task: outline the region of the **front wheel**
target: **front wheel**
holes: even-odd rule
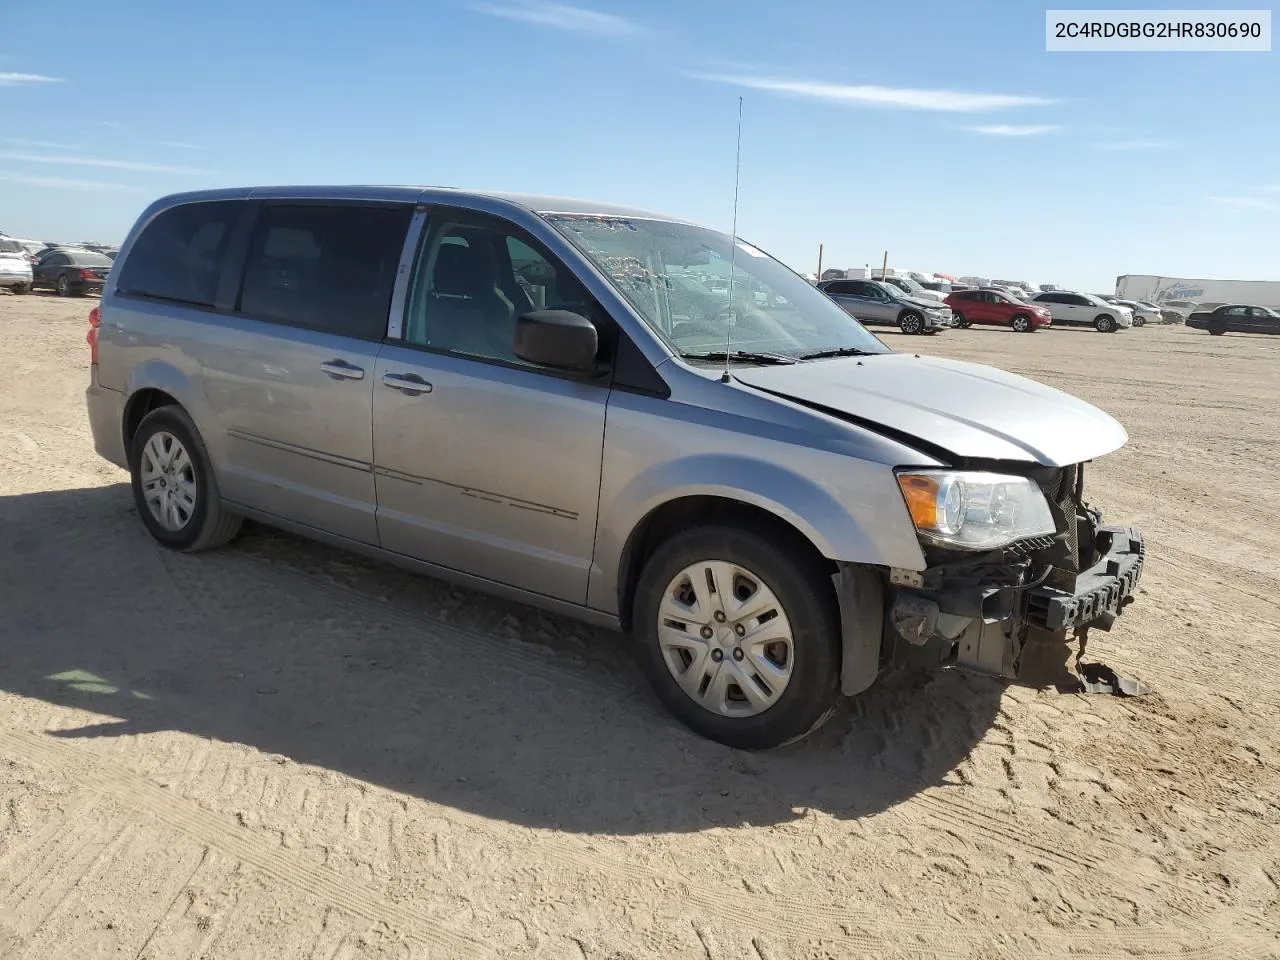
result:
[[[1094,320],[1094,325],[1097,331],[1101,333],[1108,333],[1112,332],[1117,328],[1114,319],[1108,315],[1100,315]]]
[[[1030,318],[1025,315],[1020,314],[1013,317],[1010,324],[1013,330],[1019,333],[1031,331],[1031,323]]]
[[[709,525],[678,534],[660,546],[646,562],[634,600],[635,632],[645,670],[659,698],[674,715],[698,734],[731,747],[753,750],[772,748],[800,738],[819,727],[832,713],[839,693],[840,627],[834,591],[819,562],[802,551],[736,527]]]
[[[1225,334],[1226,330],[1225,326],[1221,325],[1215,325],[1208,328],[1209,334],[1215,336],[1221,336]]]
[[[905,312],[900,316],[899,323],[901,329],[903,333],[911,335],[919,334],[923,331],[924,323],[924,318],[920,314],[912,312]]]
[[[239,531],[243,518],[224,509],[206,449],[194,424],[184,410],[176,406],[165,406],[153,411],[143,418],[130,444],[131,483],[138,511],[147,529],[158,542],[172,549],[193,552],[220,546],[230,541]]]

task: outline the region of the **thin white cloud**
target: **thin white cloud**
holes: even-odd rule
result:
[[[201,150],[206,149],[203,145],[184,141],[162,141],[157,145],[165,147],[183,150]]]
[[[34,139],[18,137],[5,137],[2,142],[20,146],[41,148],[45,149],[68,150],[76,151],[85,149],[81,146],[77,145],[65,144],[38,139]]]
[[[470,9],[477,13],[573,33],[601,36],[623,36],[639,34],[646,31],[638,23],[618,15],[546,0],[509,0],[503,3],[477,2],[470,4]]]
[[[53,83],[65,82],[63,78],[52,77],[43,75],[12,72],[0,72],[0,87],[15,86],[24,84]]]
[[[1172,142],[1155,140],[1133,140],[1129,141],[1116,141],[1096,142],[1089,145],[1093,148],[1101,150],[1120,151],[1161,150],[1175,149],[1178,145]]]
[[[1280,210],[1280,203],[1263,198],[1246,196],[1210,196],[1206,198],[1212,202],[1244,209],[1265,210]]]
[[[967,128],[969,131],[985,135],[1011,137],[1021,137],[1042,135],[1058,131],[1062,128],[1057,125],[1003,125],[997,124],[977,126]]]
[[[31,186],[61,189],[106,192],[130,191],[136,188],[126,185],[101,181],[39,176],[33,176],[12,171],[0,170],[0,182],[14,183]]]
[[[769,92],[773,92],[850,106],[872,106],[950,112],[975,112],[1024,106],[1047,105],[1056,101],[1036,96],[980,93],[950,90],[929,90],[868,85],[847,85],[746,75],[722,74],[697,74],[695,78]]]
[[[190,174],[201,174],[209,171],[189,167],[143,162],[74,156],[40,155],[0,152],[0,160],[29,163],[78,165],[139,172]]]
[[[115,129],[122,129],[125,125],[122,123],[114,121],[102,120],[95,121],[98,126]]]

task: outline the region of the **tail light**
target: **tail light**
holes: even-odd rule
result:
[[[98,275],[94,270],[88,269],[80,269],[79,274],[80,278],[84,280],[94,280],[98,279]]]
[[[98,362],[98,339],[101,316],[99,307],[95,307],[89,312],[88,320],[90,329],[87,331],[86,340],[91,348],[91,364],[96,365]]]

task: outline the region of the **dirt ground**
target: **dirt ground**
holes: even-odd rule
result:
[[[187,557],[159,549],[136,518],[125,475],[94,456],[84,412],[87,301],[0,294],[0,802],[0,958],[343,958],[793,958],[1276,957],[1280,927],[1280,606],[1280,337],[1210,336],[1183,328],[1149,327],[1110,336],[1065,329],[1025,335],[983,328],[918,339],[885,334],[896,347],[989,362],[1072,391],[1113,413],[1129,428],[1130,445],[1092,467],[1087,490],[1109,519],[1142,526],[1151,551],[1140,594],[1111,634],[1094,633],[1090,653],[1151,683],[1156,694],[1139,700],[1030,690],[958,674],[890,677],[805,743],[767,754],[740,754],[695,738],[665,715],[645,687],[622,638],[257,527],[225,551]]]

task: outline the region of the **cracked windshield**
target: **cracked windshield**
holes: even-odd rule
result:
[[[680,354],[694,357],[717,352],[767,353],[796,358],[819,352],[846,350],[873,354],[889,349],[801,277],[759,249],[741,240],[732,245],[728,235],[697,227],[650,219],[552,216],[547,219],[582,250],[606,274],[651,327]]]

